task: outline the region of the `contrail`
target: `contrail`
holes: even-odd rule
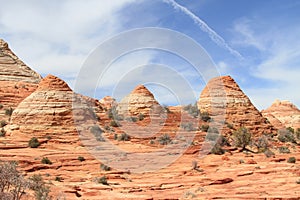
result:
[[[174,9],[179,10],[193,19],[194,23],[198,25],[202,31],[206,32],[209,36],[213,42],[214,42],[221,47],[225,48],[226,49],[233,55],[241,59],[244,57],[237,51],[231,48],[220,35],[219,35],[212,29],[202,20],[188,9],[185,7],[177,3],[176,1],[172,0],[164,0],[162,1],[172,6]]]

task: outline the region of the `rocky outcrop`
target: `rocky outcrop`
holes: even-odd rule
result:
[[[100,104],[102,104],[103,108],[107,110],[111,109],[112,107],[117,105],[117,104],[116,100],[112,97],[110,96],[106,96],[104,97],[100,100],[99,101]]]
[[[143,85],[139,85],[128,95],[121,100],[118,105],[117,108],[118,113],[124,115],[137,115],[139,114],[150,115],[150,112],[155,112],[156,108],[160,108],[159,104],[155,99],[152,93]]]
[[[40,75],[31,69],[18,58],[9,48],[7,43],[0,38],[0,104],[2,104],[3,108],[10,108],[10,107],[14,109],[20,102],[33,92],[37,87],[41,79]],[[3,110],[0,114],[4,115],[3,114]]]
[[[295,105],[288,101],[284,101],[276,100],[270,107],[265,110],[262,111],[263,116],[264,116],[278,129],[286,127],[291,127],[295,129],[300,128],[300,111]]]
[[[258,135],[262,133],[269,133],[273,131],[273,128],[255,107],[251,102],[249,98],[245,95],[236,82],[229,76],[220,76],[222,77],[217,77],[210,80],[207,85],[202,92],[199,99],[198,103],[198,107],[201,112],[208,112],[213,118],[218,119],[222,119],[232,126],[236,129],[243,126],[249,129],[254,135]]]
[[[64,81],[52,75],[47,75],[40,83],[37,90],[20,103],[13,113],[11,119],[11,125],[14,127],[18,127],[19,131],[23,133],[33,134],[37,135],[38,134],[49,135],[47,134],[55,135],[58,137],[64,138],[71,135],[78,134],[74,122],[74,114],[78,120],[79,118],[86,123],[87,118],[91,118],[93,110],[86,109],[87,113],[82,112],[82,110],[74,108],[73,102],[83,100],[91,103],[92,108],[97,107],[97,101],[74,93]]]

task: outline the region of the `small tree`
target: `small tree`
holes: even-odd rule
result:
[[[251,141],[251,133],[249,133],[247,128],[243,127],[240,128],[236,131],[233,133],[233,138],[235,146],[243,148],[241,149],[244,150],[245,150],[247,145],[249,145]]]
[[[35,198],[38,200],[49,200],[52,198],[49,195],[50,191],[50,187],[46,185],[46,184],[43,179],[41,175],[37,175],[35,174],[30,178],[31,184],[30,188],[35,192]]]
[[[17,171],[17,163],[15,162],[1,162],[0,165],[0,199],[3,200],[20,200],[23,195],[25,191],[29,186],[29,182]]]

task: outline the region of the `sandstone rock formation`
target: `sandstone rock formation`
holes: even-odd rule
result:
[[[198,103],[198,107],[201,112],[208,112],[213,118],[218,119],[224,119],[227,123],[231,125],[236,129],[242,126],[246,127],[255,135],[263,133],[271,133],[273,128],[255,107],[251,102],[249,98],[245,95],[234,80],[229,76],[220,76],[222,77],[217,77],[210,80],[207,85],[202,92],[199,99]]]
[[[73,106],[73,98],[77,98],[77,100],[83,100],[88,101],[94,104],[92,108],[96,107],[97,101],[75,94],[64,81],[52,75],[47,75],[40,83],[37,90],[20,103],[13,113],[11,119],[11,124],[14,128],[17,127],[21,133],[25,133],[37,135],[41,134],[46,135],[50,134],[60,138],[65,139],[72,135],[76,135],[77,133],[76,127],[74,123],[74,115],[76,115],[78,120],[80,118],[85,121],[94,114],[92,114],[93,110],[88,110],[88,113],[78,113],[76,109]]]
[[[119,114],[128,115],[137,115],[139,114],[150,115],[150,112],[154,110],[152,109],[158,108],[160,107],[159,103],[156,101],[152,93],[143,85],[138,85],[131,93],[122,99],[119,103],[117,107],[117,110]]]
[[[291,127],[295,129],[300,128],[300,110],[294,105],[290,102],[288,101],[284,101],[276,100],[270,107],[265,110],[262,111],[263,116],[264,116],[278,129],[286,127]]]
[[[99,103],[101,103],[103,107],[103,108],[107,110],[112,108],[112,107],[117,105],[117,103],[115,99],[113,97],[109,96],[107,96],[103,97],[100,101],[99,99]]]
[[[37,87],[42,77],[23,63],[9,48],[7,43],[0,38],[0,104],[2,104],[4,109],[10,108],[10,107],[14,109],[19,103],[34,91]],[[0,111],[0,116],[3,115],[4,111]]]

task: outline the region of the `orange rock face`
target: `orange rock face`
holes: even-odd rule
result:
[[[10,108],[16,108],[18,104],[35,90],[37,86],[41,79],[40,75],[32,70],[21,61],[9,48],[7,43],[0,38],[0,104],[4,107],[0,109],[0,118],[7,118],[4,114],[4,110]]]
[[[100,101],[99,99],[99,103],[101,103],[103,107],[103,108],[107,109],[107,110],[112,108],[112,107],[117,105],[117,103],[115,99],[113,97],[109,96],[107,96],[103,97]]]
[[[273,128],[255,107],[247,96],[243,92],[234,80],[229,76],[224,76],[211,79],[200,95],[200,98],[198,102],[198,107],[201,112],[208,112],[213,118],[218,119],[223,119],[229,124],[236,128],[243,126],[249,129],[253,134],[270,133],[273,131]]]
[[[290,102],[288,101],[284,101],[276,100],[270,107],[265,110],[262,111],[263,116],[264,116],[278,129],[286,127],[291,127],[295,129],[300,128],[300,110],[294,105]]]
[[[78,135],[76,128],[74,124],[74,115],[78,113],[73,108],[73,98],[83,98],[83,97],[74,93],[64,81],[52,75],[47,75],[40,83],[38,87],[35,92],[34,92],[19,104],[17,108],[14,111],[11,117],[11,126],[15,129],[19,129],[19,131],[23,133],[33,134],[41,134],[45,135],[50,134],[62,139],[66,139],[72,135]],[[84,117],[92,116],[90,114],[79,113]],[[91,99],[85,98],[96,105],[96,101]]]
[[[119,103],[117,107],[117,110],[119,114],[128,115],[136,115],[140,114],[149,115],[151,110],[155,107],[160,107],[158,102],[155,99],[153,95],[145,86],[141,85],[139,85],[128,95],[122,99]]]

